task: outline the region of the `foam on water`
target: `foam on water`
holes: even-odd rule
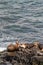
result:
[[[4,48],[0,47],[0,52],[3,52],[5,50],[7,49],[4,47],[2,47]]]

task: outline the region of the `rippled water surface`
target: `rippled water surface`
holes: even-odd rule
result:
[[[21,42],[29,42],[38,41],[42,41],[43,43],[43,0],[0,0],[0,46],[6,46],[11,42],[15,42],[17,39]]]

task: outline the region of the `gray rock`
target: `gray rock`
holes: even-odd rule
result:
[[[26,48],[21,48],[19,47],[19,49],[12,52],[11,51],[9,52],[10,54],[7,54],[8,52],[7,50],[1,53],[0,53],[0,65],[32,65],[32,62],[36,61],[37,60],[39,62],[40,61],[40,62],[43,62],[43,56],[38,56],[37,52],[38,48],[33,47],[33,44],[30,45],[29,43]],[[15,55],[12,55],[14,53]],[[43,52],[42,52],[43,55]],[[33,61],[33,60],[35,60]],[[11,55],[10,54],[11,54]]]

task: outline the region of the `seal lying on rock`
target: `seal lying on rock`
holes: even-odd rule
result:
[[[14,44],[10,44],[9,46],[8,44],[7,51],[12,51],[10,52],[14,51]]]
[[[7,51],[12,52],[16,50],[18,50],[18,44],[13,45],[15,44],[10,44],[9,46],[8,44]]]

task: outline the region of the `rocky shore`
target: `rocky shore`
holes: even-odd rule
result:
[[[16,44],[12,44],[8,45],[7,49],[2,51],[2,53],[0,50],[0,65],[43,65],[43,44],[41,44],[38,42],[34,42],[30,44],[28,43],[22,43],[22,44],[17,41]]]

